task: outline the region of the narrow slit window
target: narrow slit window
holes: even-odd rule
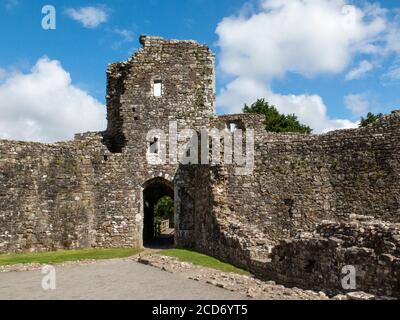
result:
[[[158,154],[159,152],[159,142],[158,138],[155,137],[153,141],[151,143],[150,141],[149,150],[150,154]]]
[[[163,93],[163,89],[162,82],[161,80],[155,80],[154,83],[153,88],[154,92],[154,96],[157,97],[161,97]]]

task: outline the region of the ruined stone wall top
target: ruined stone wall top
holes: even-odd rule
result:
[[[172,44],[187,44],[206,47],[205,45],[200,45],[197,41],[193,40],[180,40],[172,39],[168,40],[158,36],[155,36],[141,35],[139,39],[140,44],[144,47],[153,46],[159,46],[167,43]]]

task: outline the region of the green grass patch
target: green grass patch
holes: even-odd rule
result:
[[[143,250],[139,249],[131,248],[118,248],[116,249],[94,249],[70,250],[38,253],[6,254],[0,255],[0,266],[4,265],[25,264],[29,263],[52,264],[61,263],[69,261],[96,260],[106,259],[123,258],[129,257],[139,253]]]
[[[240,274],[249,275],[250,273],[244,270],[238,268],[234,266],[223,262],[219,260],[201,253],[189,250],[183,249],[170,249],[168,250],[164,250],[159,253],[162,255],[179,258],[178,259],[183,262],[189,262],[194,265],[201,266],[218,270],[225,272],[231,272]]]

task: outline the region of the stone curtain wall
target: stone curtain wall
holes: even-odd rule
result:
[[[395,222],[400,222],[400,112],[397,111],[379,122],[366,128],[336,131],[327,134],[306,136],[307,135],[264,133],[256,136],[256,150],[254,175],[248,176],[235,176],[232,166],[227,168],[228,172],[224,185],[227,205],[243,226],[253,226],[256,233],[262,234],[271,242],[295,235],[297,230],[310,230],[319,222],[325,219],[341,220],[347,218],[352,214],[370,215],[380,219]]]
[[[28,251],[39,251],[96,247],[118,247],[139,245],[140,239],[132,212],[137,206],[132,194],[126,186],[123,177],[126,171],[117,155],[109,155],[107,149],[101,144],[102,136],[98,134],[79,136],[76,141],[51,145],[0,140],[0,253]]]
[[[68,247],[75,248],[88,245],[90,241],[88,229],[93,217],[88,214],[91,208],[93,198],[93,194],[87,194],[83,197],[83,185],[86,173],[83,157],[78,156],[76,148],[71,148],[70,144],[47,145],[9,141],[0,141],[0,205],[1,211],[0,222],[0,252],[7,252],[31,250],[44,250]]]
[[[252,124],[256,129],[256,166],[253,176],[235,176],[233,166],[216,166],[198,170],[197,174],[185,174],[188,179],[185,185],[193,190],[196,206],[201,207],[201,211],[196,210],[196,248],[202,251],[250,270],[263,277],[271,277],[268,270],[272,248],[276,246],[280,240],[292,238],[302,231],[313,231],[322,220],[348,221],[353,214],[362,214],[378,219],[395,222],[400,222],[400,148],[400,112],[396,111],[379,122],[366,128],[337,131],[322,135],[277,134],[260,131],[257,119],[242,118],[243,123],[250,129]],[[208,196],[201,194],[196,198],[196,181],[208,181]],[[223,123],[240,119],[238,115],[218,119]],[[316,270],[317,277],[322,275]],[[283,265],[280,271],[284,274]]]

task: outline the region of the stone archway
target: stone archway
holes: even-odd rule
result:
[[[143,246],[159,246],[173,245],[175,235],[174,228],[168,228],[168,231],[159,232],[159,225],[156,225],[154,211],[155,213],[155,207],[159,200],[165,197],[168,197],[174,201],[174,188],[173,183],[163,178],[155,178],[146,182],[143,187]]]

